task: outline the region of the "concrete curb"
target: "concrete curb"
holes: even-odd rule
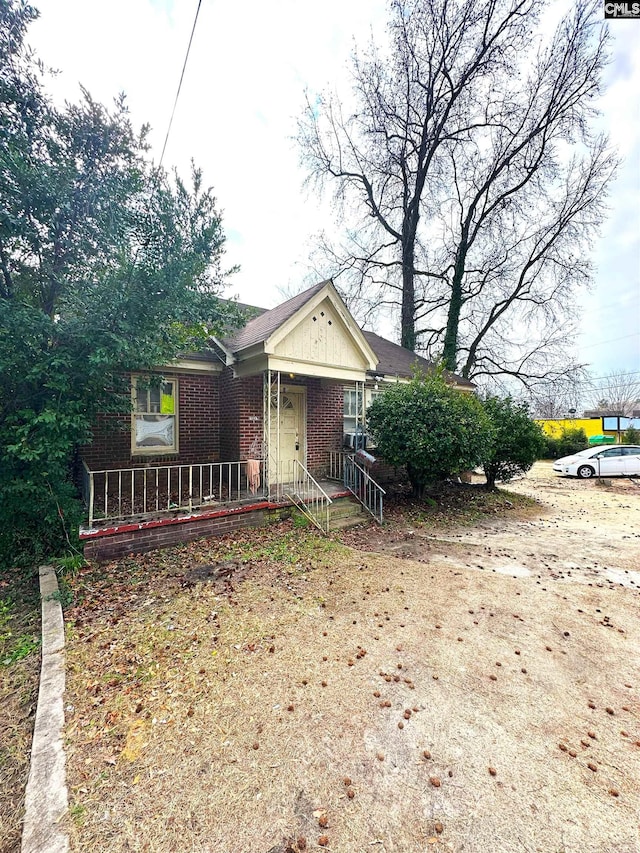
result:
[[[69,849],[68,838],[59,825],[68,808],[63,741],[64,714],[63,699],[65,683],[64,630],[61,603],[57,600],[58,584],[53,566],[40,566],[39,577],[42,606],[42,659],[39,691],[31,755],[31,763],[25,798],[25,813],[22,837],[21,853],[66,853]]]

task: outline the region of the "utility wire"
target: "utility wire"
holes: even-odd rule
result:
[[[152,180],[150,195],[146,202],[147,212],[147,216],[150,217],[152,200],[160,179],[163,160],[167,146],[177,106],[188,61],[202,1],[198,0],[196,11],[186,52],[172,110],[163,145],[159,162]],[[128,282],[130,285],[133,274],[138,262],[138,259],[142,246],[138,245],[135,251],[134,258],[129,271]]]
[[[158,166],[158,173],[161,168],[177,106],[188,60],[199,14],[202,2],[202,0],[198,0],[198,3],[184,61],[180,78],[165,138]]]
[[[624,340],[631,338],[640,336],[640,332],[636,332],[628,335],[622,336],[617,338],[604,341],[599,341],[595,343],[587,344],[580,347],[580,349],[586,349],[595,347]]]
[[[576,380],[576,384],[588,384],[608,379],[616,380],[620,383],[624,383],[631,379],[633,382],[632,377],[640,376],[640,370],[636,371],[628,371],[621,373],[617,373],[606,375],[589,377],[585,379]]]

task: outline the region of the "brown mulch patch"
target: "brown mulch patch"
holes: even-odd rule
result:
[[[384,499],[384,526],[370,525],[345,530],[340,536],[341,541],[356,549],[376,551],[382,545],[387,549],[390,542],[403,540],[407,532],[416,529],[428,530],[434,535],[454,529],[477,526],[500,517],[515,517],[523,519],[541,515],[545,511],[539,502],[529,497],[502,488],[492,491],[486,489],[483,481],[474,483],[446,483],[435,486],[426,492],[422,499],[414,498],[409,487],[390,487]]]

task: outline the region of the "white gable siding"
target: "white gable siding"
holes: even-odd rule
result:
[[[360,369],[366,369],[367,365],[362,352],[357,346],[336,310],[329,300],[325,299],[308,315],[303,319],[276,345],[274,353],[276,357],[333,366]]]

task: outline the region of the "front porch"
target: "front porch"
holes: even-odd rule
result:
[[[288,502],[287,494],[293,490],[304,497],[313,484],[309,481],[304,484],[295,469],[299,467],[292,460],[286,468],[280,463],[278,479],[271,486],[267,481],[265,459],[254,459],[246,461],[152,466],[91,471],[84,462],[82,492],[87,511],[86,529],[92,530],[124,523],[134,523],[155,518],[195,513],[265,501],[276,503]],[[313,480],[329,498],[343,495],[349,491],[344,484],[344,458],[353,455],[342,451],[331,451],[326,476]]]
[[[331,531],[332,505],[336,500],[348,498],[358,503],[381,524],[382,520],[382,503],[384,492],[358,463],[351,452],[332,451],[326,467],[326,476],[316,480],[296,459],[289,465],[286,474],[281,464],[275,483],[270,484],[264,460],[158,466],[92,471],[84,466],[83,491],[87,508],[87,519],[79,534],[88,557],[107,560],[128,553],[137,553],[247,526],[267,523],[288,516],[294,506],[325,534]]]

